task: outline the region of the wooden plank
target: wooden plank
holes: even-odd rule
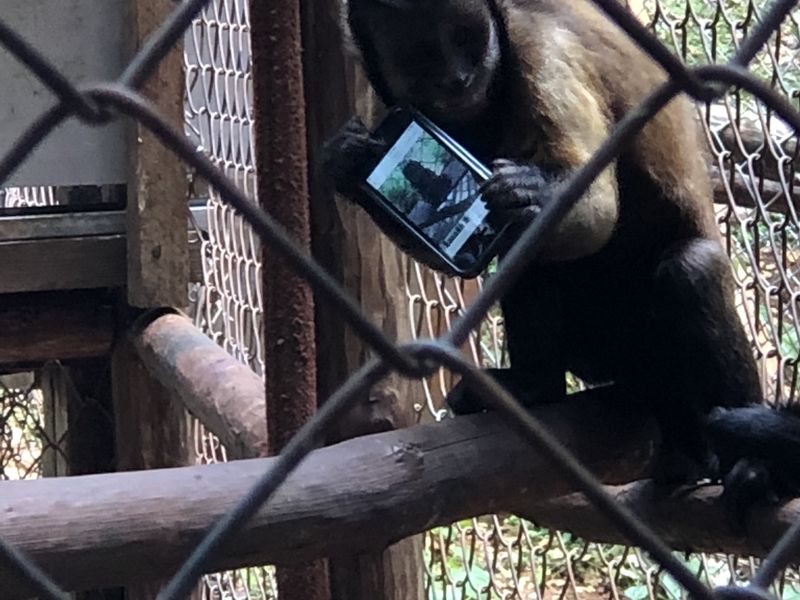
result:
[[[108,298],[100,292],[62,292],[64,293],[0,295],[0,365],[36,363],[59,359],[63,360],[101,356],[110,352],[113,336],[112,309]]]
[[[37,386],[42,392],[42,410],[44,418],[44,434],[46,438],[41,457],[42,477],[54,477],[65,476],[69,474],[69,463],[67,459],[67,435],[69,430],[68,401],[70,395],[63,367],[54,362],[50,362],[37,373]]]
[[[67,436],[62,448],[67,453],[68,475],[73,476],[114,472],[116,465],[110,363],[109,355],[94,359],[71,361],[67,364],[49,365],[50,374],[60,388],[61,397],[59,403],[68,416]],[[73,600],[123,600],[125,590],[121,588],[100,590],[95,589],[73,595]]]
[[[312,452],[256,516],[237,532],[220,553],[213,554],[209,570],[265,564],[294,565],[325,556],[373,554],[399,539],[451,521],[515,507],[529,506],[575,490],[559,469],[493,415],[474,415],[355,439]],[[0,482],[0,536],[26,553],[68,590],[144,582],[172,572],[210,526],[237,502],[276,458],[246,460],[207,466],[24,482]],[[535,416],[586,466],[607,483],[623,483],[644,476],[653,457],[655,426],[627,409],[585,393],[576,399],[535,409]],[[4,600],[24,597],[26,587],[0,564]],[[774,529],[764,528],[753,541],[754,547],[774,537]]]
[[[0,242],[0,294],[27,292],[118,287],[125,283],[125,238],[121,235],[112,235],[5,242]]]
[[[119,470],[162,468],[190,464],[194,458],[189,439],[188,416],[182,406],[148,371],[138,357],[127,334],[143,309],[162,307],[184,307],[188,305],[189,259],[188,228],[189,208],[187,200],[188,189],[185,166],[148,131],[137,123],[132,126],[131,163],[127,212],[127,302],[121,302],[117,310],[119,338],[115,342],[112,358],[112,383],[116,433],[116,451]],[[180,132],[183,127],[184,76],[182,44],[176,44],[158,64],[140,89],[167,123]],[[176,8],[174,0],[138,0],[130,4],[130,33],[133,49],[137,51]],[[153,600],[164,582],[160,579],[143,577],[127,587],[125,596],[130,600]]]
[[[125,211],[93,211],[91,212],[72,212],[57,214],[44,214],[0,217],[0,238],[3,242],[36,239],[40,239],[125,234]]]
[[[142,308],[161,306],[183,307],[187,304],[188,256],[187,220],[188,216],[186,169],[176,156],[162,146],[156,137],[140,126],[135,125],[131,147],[131,174],[128,201],[128,268],[127,279],[129,304]],[[142,89],[164,119],[179,131],[183,129],[183,102],[184,86],[182,45],[178,44],[160,63]],[[172,0],[139,0],[131,4],[131,24],[134,44],[137,48],[176,6]]]
[[[376,106],[366,81],[358,71],[351,55],[345,52],[340,33],[338,8],[334,3],[302,2],[307,96],[308,145],[311,179],[312,239],[315,258],[331,273],[335,274],[350,294],[359,300],[365,311],[392,339],[409,340],[409,309],[404,288],[409,264],[398,249],[384,237],[364,212],[344,202],[337,202],[327,180],[322,175],[318,166],[321,146],[357,109],[360,115],[374,116]],[[357,556],[340,554],[330,561],[334,597],[352,600],[418,600],[424,598],[423,580],[422,539],[419,535],[387,549]],[[329,441],[336,441],[370,433],[409,426],[415,421],[414,405],[423,401],[420,384],[392,376],[375,388],[369,396],[361,399],[329,432]],[[329,306],[321,304],[316,307],[318,359],[318,395],[323,402],[363,361],[370,353]]]

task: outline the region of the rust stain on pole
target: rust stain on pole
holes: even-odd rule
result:
[[[299,0],[250,0],[255,102],[254,106],[258,193],[261,204],[306,248],[310,248],[310,230],[305,102],[304,93]],[[264,334],[266,353],[267,426],[271,452],[277,453],[316,410],[316,376],[313,294],[307,284],[280,260],[275,260],[267,253],[264,257]],[[283,600],[328,600],[330,596],[326,563],[319,561],[303,567],[277,569],[279,593]]]

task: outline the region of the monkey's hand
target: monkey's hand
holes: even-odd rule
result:
[[[513,222],[524,226],[531,222],[541,211],[544,206],[552,197],[552,190],[557,178],[534,165],[517,163],[506,159],[499,159],[492,162],[493,176],[482,185],[482,193],[488,209],[502,222]]]
[[[386,142],[373,134],[357,115],[348,121],[334,136],[325,143],[322,149],[322,167],[324,171],[333,181],[337,192],[354,201],[359,200],[359,195],[354,193],[360,178],[364,175],[365,165],[374,164],[386,149]]]
[[[322,147],[322,168],[332,179],[338,193],[362,207],[382,231],[402,250],[416,260],[444,274],[453,275],[452,269],[426,248],[403,227],[375,202],[369,200],[368,196],[358,191],[359,183],[364,179],[368,165],[375,164],[387,149],[387,142],[375,136],[366,126],[360,118],[356,116],[349,121]]]

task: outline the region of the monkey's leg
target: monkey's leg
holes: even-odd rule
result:
[[[649,365],[642,370],[652,381],[643,380],[638,387],[641,393],[655,396],[656,410],[663,431],[665,454],[659,476],[665,481],[716,475],[715,456],[711,453],[703,428],[703,417],[715,406],[741,406],[762,401],[755,363],[746,336],[733,304],[733,289],[729,261],[721,247],[711,240],[692,239],[676,244],[662,256],[655,273],[652,327],[647,341]]]
[[[562,304],[559,300],[558,286],[546,276],[528,271],[502,302],[506,337],[511,367],[504,369],[488,369],[489,373],[525,406],[531,406],[545,402],[553,402],[562,399],[566,393]],[[476,394],[462,380],[448,395],[446,401],[455,414],[470,414],[487,409],[489,405],[485,399]]]

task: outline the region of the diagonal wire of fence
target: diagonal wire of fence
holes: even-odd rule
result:
[[[64,120],[73,116],[98,127],[123,114],[138,121],[217,189],[222,199],[236,209],[265,243],[304,277],[322,300],[334,305],[354,330],[377,352],[379,358],[364,367],[342,386],[292,440],[277,460],[242,500],[209,531],[159,596],[163,600],[173,600],[188,596],[211,558],[234,532],[259,510],[311,450],[328,426],[337,419],[362,392],[393,370],[410,377],[425,377],[441,366],[460,374],[539,450],[548,456],[634,544],[643,548],[695,598],[708,599],[725,596],[767,597],[766,588],[800,546],[800,525],[790,529],[768,556],[748,589],[708,589],[678,560],[652,530],[628,510],[614,502],[599,483],[547,430],[495,381],[460,356],[458,349],[491,308],[505,293],[535,255],[546,232],[568,212],[594,180],[660,109],[681,92],[705,102],[721,96],[729,86],[736,86],[755,95],[800,133],[800,112],[745,69],[755,55],[785,19],[797,0],[776,0],[728,64],[689,69],[614,0],[593,0],[666,70],[671,78],[619,122],[608,138],[585,165],[575,173],[558,189],[554,200],[525,231],[471,307],[454,324],[450,331],[437,340],[420,340],[400,347],[363,316],[357,304],[301,249],[296,246],[282,228],[252,202],[181,134],[171,128],[136,90],[175,44],[209,0],[185,0],[147,41],[117,82],[84,87],[74,86],[32,46],[0,20],[0,43],[58,97],[59,103],[36,120],[0,161],[0,184],[17,168],[43,139]],[[68,596],[28,558],[0,540],[0,559],[32,586],[42,598],[60,600]]]

